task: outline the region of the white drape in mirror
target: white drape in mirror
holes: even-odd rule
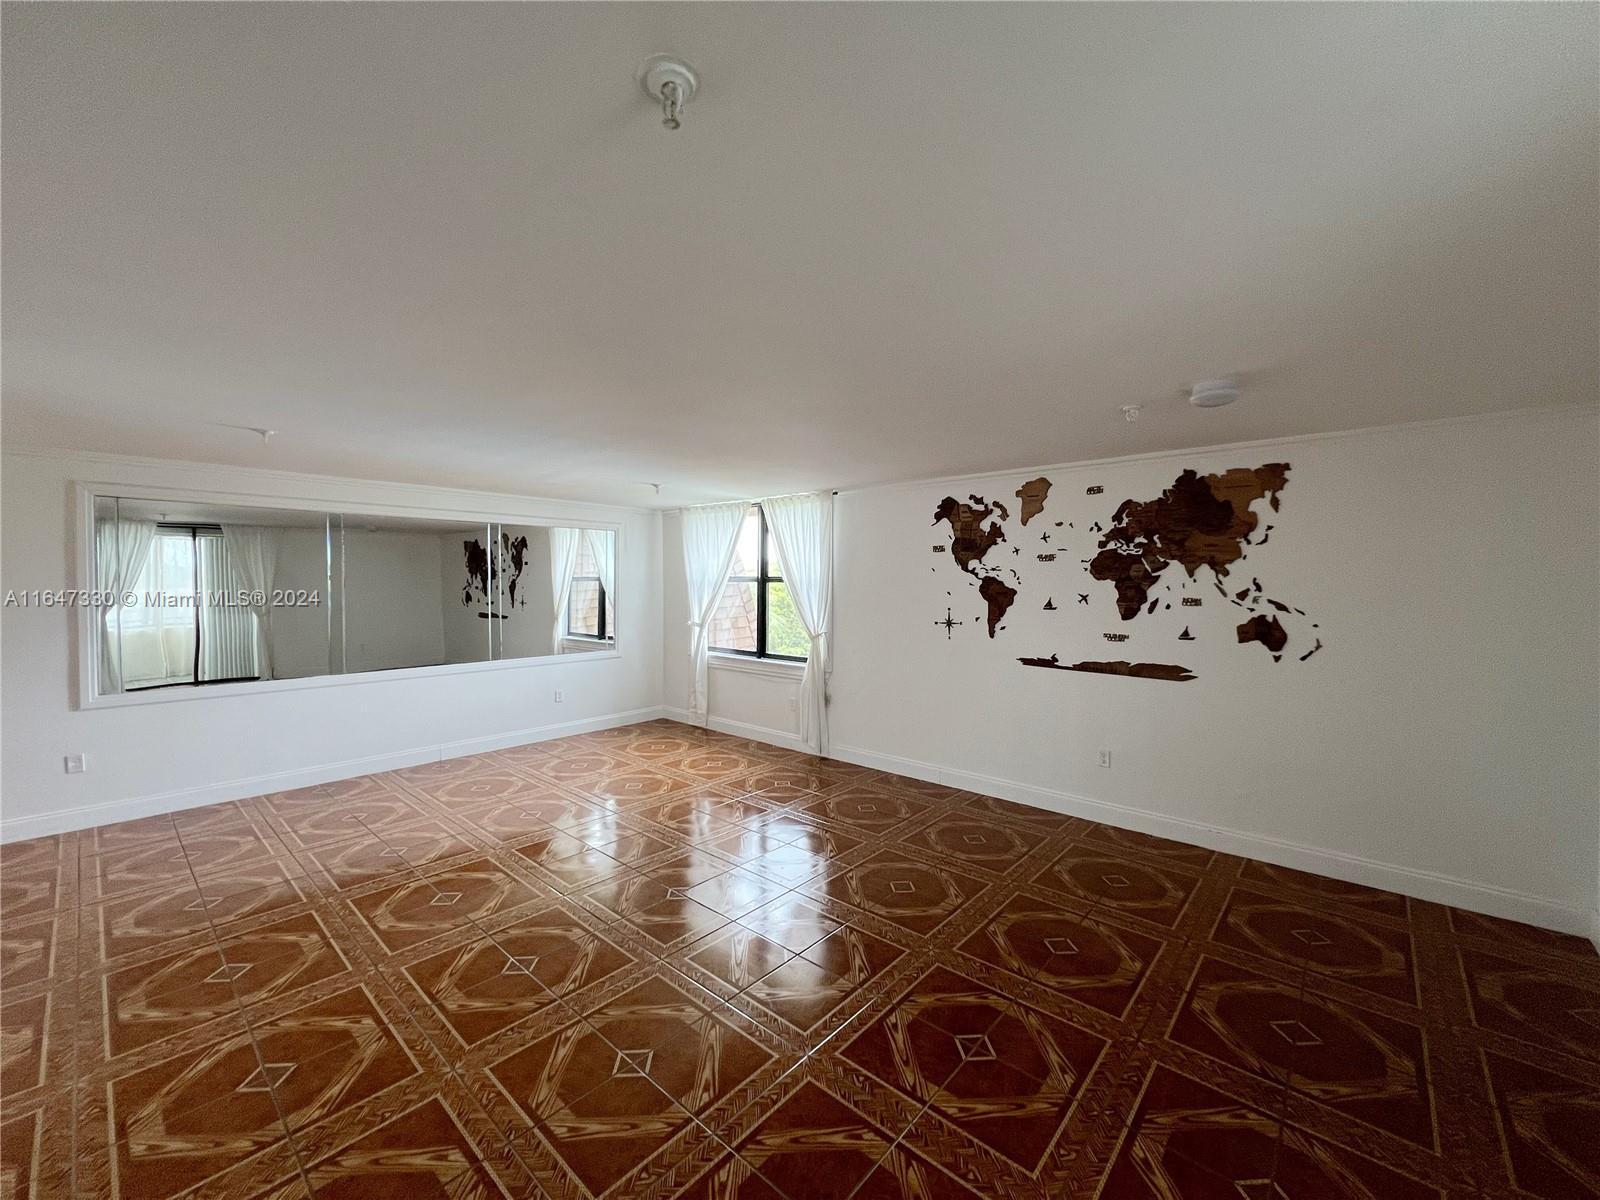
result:
[[[203,601],[200,611],[200,681],[247,679],[260,677],[257,662],[259,649],[258,620],[249,607],[221,602],[234,591],[232,560],[225,537],[203,536],[194,540],[199,588]]]
[[[278,552],[277,531],[269,528],[224,524],[222,528],[234,586],[241,591],[250,611],[256,618],[257,653],[256,657],[259,676],[262,680],[274,679],[272,651],[272,592],[275,582]]]
[[[562,653],[564,646],[568,606],[575,570],[580,537],[583,531],[572,528],[553,527],[549,530],[551,561],[551,588],[554,616],[551,645],[554,653]]]
[[[833,566],[833,498],[829,492],[766,499],[760,502],[778,551],[784,579],[797,614],[811,640],[797,707],[800,737],[820,756],[828,753],[827,678],[830,667],[829,644]]]
[[[96,523],[96,583],[98,590],[119,597],[132,588],[145,569],[156,533],[156,523],[152,521],[102,520]],[[119,625],[121,605],[114,602],[105,608],[100,641],[100,670],[99,689],[102,694],[120,692],[123,687]]]
[[[596,562],[596,570],[603,588],[607,597],[615,604],[615,554],[616,536],[615,531],[590,528],[585,530],[590,551]]]
[[[191,597],[194,590],[193,540],[186,532],[164,534],[158,527],[143,567],[131,585],[138,598],[135,604],[121,606],[118,611],[118,635],[121,650],[119,666],[124,690],[193,682],[196,643],[195,612]]]
[[[703,724],[707,717],[709,626],[729,574],[740,528],[751,506],[748,501],[687,508],[683,514],[683,552],[690,619],[690,709]]]

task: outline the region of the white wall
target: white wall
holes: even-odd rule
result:
[[[5,745],[0,768],[1,836],[8,840],[375,770],[650,715],[660,703],[659,518],[653,513],[571,503],[108,457],[7,453],[3,468],[3,572],[5,589],[76,587],[73,482],[116,484],[153,492],[175,487],[224,492],[264,504],[295,496],[340,512],[393,509],[464,512],[567,521],[621,521],[619,658],[554,657],[528,665],[493,666],[457,673],[342,681],[253,694],[184,690],[182,699],[80,711],[73,708],[76,683],[75,613],[61,608],[6,608],[0,621],[4,666],[0,695]],[[82,775],[64,775],[62,758],[86,753],[89,769]],[[562,689],[566,702],[553,704],[553,690]]]
[[[430,532],[352,529],[347,522],[343,535],[345,671],[354,672],[446,663],[440,535]]]
[[[1045,513],[1021,530],[1014,489],[1040,471],[858,492],[838,497],[832,732],[834,754],[1433,898],[1581,931],[1595,905],[1600,786],[1596,590],[1600,564],[1597,416],[1567,410],[1043,471],[1055,484]],[[1310,642],[1293,642],[1282,663],[1232,633],[1241,611],[1222,601],[1201,569],[1202,606],[1119,621],[1109,586],[1081,574],[1090,521],[1105,520],[1124,498],[1154,498],[1186,466],[1205,472],[1272,461],[1292,464],[1273,533],[1231,576],[1307,610],[1327,648],[1303,664],[1294,659]],[[948,537],[930,524],[938,500],[975,492],[1011,506],[1010,543],[991,552],[1004,564],[1011,544],[1043,551],[1037,533],[1067,534],[1073,549],[1051,566],[1029,563],[1021,596],[993,641],[973,622],[981,607],[948,556],[930,552]],[[768,727],[779,742],[793,736],[792,682],[713,671],[712,717]],[[670,514],[663,526],[666,704],[687,703],[680,520]],[[1026,668],[1016,658],[1054,653],[1064,661],[1119,658],[1184,663],[1200,677],[1181,684]],[[935,624],[949,602],[963,623],[949,642]],[[1133,635],[1119,646],[1102,639],[1106,631]],[[1100,748],[1112,750],[1111,770],[1096,765]],[[1199,640],[1175,640],[1186,622]]]
[[[328,674],[330,661],[330,637],[329,612],[326,606],[281,606],[272,612],[272,669],[276,678],[298,678]],[[323,597],[329,596],[327,532],[325,528],[284,528],[272,532],[277,541],[277,557],[274,575],[275,589],[314,592]]]
[[[513,538],[526,535],[529,544],[525,555],[523,572],[518,582],[516,608],[510,607],[509,598],[502,592],[507,618],[498,625],[502,654],[507,657],[544,655],[561,652],[554,642],[554,609],[551,591],[551,570],[550,533],[548,528],[536,526],[507,526],[505,532]]]

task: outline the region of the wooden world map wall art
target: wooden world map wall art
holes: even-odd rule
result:
[[[1265,545],[1275,527],[1267,514],[1277,514],[1290,472],[1289,463],[1269,463],[1205,475],[1186,469],[1154,499],[1125,499],[1110,513],[1084,513],[1077,521],[1054,520],[1059,553],[1048,530],[1030,531],[1026,526],[1044,513],[1054,485],[1043,475],[1022,483],[1015,491],[1018,525],[1006,566],[994,566],[995,548],[1007,542],[1011,511],[1005,502],[971,494],[963,501],[948,495],[935,508],[933,526],[947,525],[948,543],[932,547],[967,577],[984,609],[973,619],[993,639],[1007,628],[1004,622],[1024,587],[1023,578],[1011,564],[1029,546],[1044,575],[1073,567],[1074,548],[1066,542],[1080,526],[1097,540],[1078,551],[1077,568],[1091,580],[1110,586],[1106,596],[1123,627],[1179,605],[1186,609],[1205,608],[1202,596],[1183,593],[1204,585],[1203,568],[1222,603],[1245,611],[1231,631],[1237,645],[1259,645],[1278,663],[1293,648],[1302,663],[1324,648],[1316,625],[1302,609],[1265,594],[1259,578],[1237,586],[1232,576],[1251,548]],[[1189,667],[1165,662],[1093,659],[1064,664],[1055,654],[1018,657],[1028,667],[1181,682],[1198,677]],[[1044,612],[1063,613],[1049,594],[1063,580],[1049,580]],[[1105,641],[1129,642],[1133,631],[1102,630]],[[1093,587],[1069,611],[1095,610]],[[935,622],[950,641],[955,623],[948,607],[944,619]],[[1173,640],[1200,641],[1193,620]],[[1086,487],[1085,498],[1102,496],[1103,485]]]
[[[481,606],[477,616],[485,618],[507,619],[508,613],[491,611],[490,594],[493,579],[499,579],[507,598],[509,608],[526,605],[526,595],[518,597],[518,585],[526,564],[528,541],[526,536],[513,537],[502,530],[491,575],[490,553],[477,538],[463,542],[466,577],[462,590],[462,605],[470,607],[475,603]]]

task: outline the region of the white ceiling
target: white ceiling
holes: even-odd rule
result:
[[[1004,468],[1538,405],[1595,402],[1600,391],[1600,5],[1521,5],[101,5],[10,4],[4,8],[4,394],[7,441],[646,504],[685,501]],[[680,133],[667,133],[633,80],[639,62],[661,49],[687,56],[704,80]],[[1244,378],[1244,400],[1202,413],[1182,402],[1183,384],[1226,373]],[[277,428],[271,444],[219,423]],[[1146,405],[1134,426],[1118,409]]]

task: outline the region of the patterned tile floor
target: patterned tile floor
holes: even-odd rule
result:
[[[656,722],[4,847],[0,1157],[3,1196],[455,1197],[1044,1198],[1574,1197],[1600,1195],[1600,960],[1585,941],[682,726]]]

